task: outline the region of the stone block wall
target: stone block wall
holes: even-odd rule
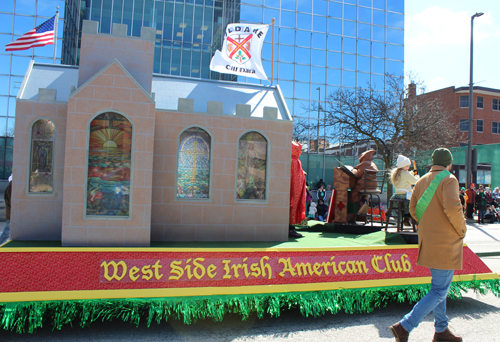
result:
[[[120,63],[116,60],[72,94],[68,102],[68,118],[66,142],[66,158],[64,167],[68,176],[64,178],[64,199],[62,219],[62,245],[67,246],[149,246],[150,241],[152,168],[153,160],[153,140],[155,120],[155,104],[151,97],[135,84],[133,80]],[[130,219],[114,217],[85,217],[86,203],[85,180],[85,168],[87,167],[88,131],[90,123],[98,114],[113,111],[126,116],[133,124],[133,139],[132,161],[130,211]]]
[[[64,165],[66,134],[66,125],[67,103],[61,102],[56,102],[56,90],[40,89],[38,100],[17,100],[16,109],[16,117],[13,159],[13,169],[11,215],[11,239],[16,240],[61,240]],[[56,125],[57,133],[55,141],[55,162],[53,178],[54,190],[53,194],[35,193],[28,193],[29,185],[28,177],[31,147],[30,130],[34,122],[42,118],[49,119]]]
[[[78,85],[79,87],[104,67],[112,60],[117,59],[128,71],[141,86],[150,94],[152,82],[153,63],[155,28],[142,27],[141,33],[141,37],[126,37],[127,28],[127,24],[113,24],[111,35],[98,33],[98,22],[84,20],[83,25],[81,43]],[[118,81],[116,86],[121,86]]]
[[[161,241],[287,241],[288,235],[290,177],[291,160],[292,122],[287,120],[269,120],[247,116],[245,104],[235,115],[224,115],[216,109],[222,107],[222,103],[208,103],[209,114],[185,112],[186,109],[193,108],[188,102],[193,100],[179,99],[178,112],[156,111],[152,205],[152,221],[151,230],[152,240]],[[196,125],[210,133],[212,137],[212,153],[211,198],[207,201],[176,199],[176,180],[178,137],[181,131],[191,125]],[[254,130],[263,133],[267,138],[270,146],[268,184],[267,201],[262,203],[236,201],[235,197],[238,139],[242,133]]]

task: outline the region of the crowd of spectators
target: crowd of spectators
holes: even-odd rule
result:
[[[460,198],[464,211],[465,217],[470,220],[475,220],[474,214],[477,216],[477,223],[483,224],[488,223],[500,222],[500,190],[497,186],[492,192],[490,187],[485,187],[481,185],[476,188],[475,184],[472,183],[468,189],[462,187],[460,191]]]

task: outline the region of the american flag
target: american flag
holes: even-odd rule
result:
[[[33,47],[38,47],[43,46],[54,43],[54,24],[56,19],[56,15],[23,35],[15,41],[10,43],[6,45],[6,51],[11,51],[26,50]]]

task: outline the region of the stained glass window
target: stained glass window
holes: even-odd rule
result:
[[[29,193],[53,193],[53,181],[54,147],[56,128],[53,122],[47,119],[40,119],[34,123],[32,127],[31,146],[30,172],[29,185]]]
[[[266,181],[267,151],[267,141],[264,136],[256,132],[250,132],[243,135],[239,141],[238,157],[237,186],[236,193],[237,199],[255,199],[262,200],[266,199]]]
[[[107,112],[99,115],[91,122],[90,127],[88,162],[87,197],[87,215],[121,216],[130,216],[130,181],[133,126],[123,115],[111,112]]]
[[[210,164],[210,159],[211,139],[209,134],[201,128],[195,127],[191,127],[181,133],[178,155],[177,184],[177,198],[209,198]]]

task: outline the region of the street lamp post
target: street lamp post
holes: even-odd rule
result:
[[[319,149],[320,131],[320,102],[321,96],[320,89],[322,88],[318,87],[315,89],[318,90],[318,116],[317,133],[317,151],[319,155]]]
[[[471,17],[471,24],[470,47],[470,71],[469,94],[469,110],[468,127],[469,133],[468,142],[467,157],[468,155],[466,184],[468,188],[472,182],[472,173],[471,169],[472,159],[472,143],[473,121],[473,24],[474,18],[482,16],[485,13],[481,12],[478,12]]]

